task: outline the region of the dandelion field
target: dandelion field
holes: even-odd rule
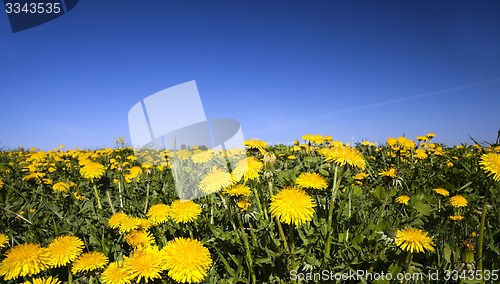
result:
[[[446,146],[434,141],[435,134],[430,133],[412,140],[404,137],[390,138],[382,146],[366,141],[351,145],[334,140],[329,136],[305,135],[292,146],[270,145],[260,140],[245,140],[244,149],[232,153],[247,165],[226,171],[224,164],[209,162],[221,153],[207,148],[185,149],[173,153],[161,151],[154,156],[143,157],[121,143],[114,148],[93,150],[67,150],[62,146],[49,152],[33,149],[0,150],[0,283],[99,283],[111,284],[134,283],[304,283],[309,279],[291,279],[291,272],[304,275],[325,270],[341,273],[356,271],[403,273],[453,272],[460,276],[456,279],[441,279],[435,283],[493,283],[500,268],[500,149],[499,144]],[[193,200],[180,200],[174,181],[177,173],[166,159],[167,155],[175,155],[187,172],[192,164],[207,165],[198,186],[206,195]],[[332,283],[423,283],[413,280],[361,279]],[[184,185],[193,184],[194,180],[186,180]]]

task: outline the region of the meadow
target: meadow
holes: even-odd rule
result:
[[[103,283],[107,284],[152,283],[425,283],[433,272],[433,283],[496,283],[500,277],[500,149],[499,143],[475,143],[449,147],[436,141],[435,133],[410,138],[389,138],[382,146],[365,140],[351,145],[320,135],[304,135],[292,145],[269,145],[263,140],[247,139],[241,149],[218,151],[203,147],[137,152],[119,139],[115,148],[88,150],[58,148],[48,151],[33,149],[0,150],[0,283]],[[180,189],[196,186],[204,195],[193,200],[179,199]],[[198,180],[185,175],[181,182],[175,178],[195,167],[204,169]]]

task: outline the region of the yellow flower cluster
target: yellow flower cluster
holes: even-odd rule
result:
[[[0,264],[0,275],[6,280],[16,279],[20,277],[35,275],[43,271],[52,267],[59,267],[68,265],[69,263],[73,263],[74,272],[77,272],[89,269],[90,262],[81,262],[82,254],[84,243],[78,237],[70,235],[61,235],[51,241],[46,248],[39,245],[31,243],[21,244],[14,246],[6,253],[6,257]],[[99,265],[100,262],[92,261],[92,265]],[[54,283],[59,283],[57,279],[53,278]],[[0,239],[7,237],[3,235],[0,235]],[[36,283],[43,280],[32,280]]]

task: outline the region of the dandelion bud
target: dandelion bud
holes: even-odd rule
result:
[[[462,244],[461,257],[462,262],[467,264],[475,262],[474,261],[474,244],[471,242],[467,240],[464,240]]]
[[[276,157],[274,153],[272,153],[266,152],[263,157],[263,161],[267,169],[268,168],[273,168],[276,161]]]

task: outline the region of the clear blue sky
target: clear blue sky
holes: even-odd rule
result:
[[[6,13],[0,10],[0,147],[15,148],[19,146],[52,149],[63,143],[69,148],[91,148],[113,146],[113,137],[129,137],[127,115],[130,108],[138,101],[160,90],[191,80],[196,80],[207,117],[226,117],[240,120],[245,138],[260,138],[273,143],[292,141],[307,133],[328,135],[345,142],[367,140],[378,142],[405,134],[411,138],[431,132],[437,133],[436,141],[451,145],[470,142],[468,133],[479,140],[493,141],[500,126],[500,1],[178,1],[150,0],[80,1],[73,10],[58,19],[26,31],[12,34]]]

